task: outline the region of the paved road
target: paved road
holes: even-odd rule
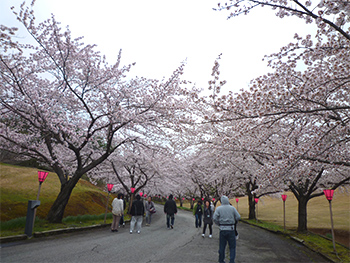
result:
[[[165,226],[165,217],[162,211],[162,207],[158,207],[158,211],[154,216],[152,226],[143,228],[141,234],[129,234],[129,228],[123,228],[117,233],[113,233],[106,229],[99,229],[71,234],[35,239],[9,244],[3,244],[0,251],[0,259],[1,263],[14,262],[97,262],[141,262],[145,263],[162,262],[189,262],[193,263],[202,262],[218,262],[218,228],[214,227],[213,239],[201,238],[201,230],[194,227],[194,219],[191,213],[181,210],[176,216],[174,230],[168,230]],[[237,245],[237,252],[236,263],[281,262],[285,263],[292,262],[328,262],[318,255],[291,240],[273,234],[264,230],[241,223],[238,228],[240,236]]]

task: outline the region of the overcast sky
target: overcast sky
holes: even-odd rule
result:
[[[306,32],[307,27],[304,22],[296,18],[288,18],[280,19],[274,16],[274,12],[267,8],[259,8],[246,16],[237,17],[227,20],[227,13],[212,10],[217,4],[218,0],[97,0],[37,0],[34,9],[38,21],[49,18],[52,12],[58,21],[64,26],[69,25],[74,37],[84,36],[84,44],[97,44],[97,50],[106,55],[108,61],[112,63],[116,61],[120,49],[122,49],[122,64],[137,63],[130,73],[134,75],[155,78],[169,77],[182,61],[187,60],[184,78],[196,83],[200,87],[206,88],[215,58],[222,52],[221,67],[221,78],[227,80],[226,89],[236,92],[247,87],[250,80],[267,72],[266,62],[262,62],[263,56],[279,51],[280,47],[287,44],[293,40],[294,33],[301,33]],[[20,0],[0,0],[0,23],[9,26],[19,26],[14,17],[9,7],[13,5],[19,10]]]

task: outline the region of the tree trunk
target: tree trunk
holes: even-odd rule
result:
[[[135,199],[135,193],[131,193],[130,198],[128,210],[128,212],[126,213],[130,214],[131,212],[131,210],[132,204]]]
[[[47,216],[47,220],[51,223],[61,223],[62,221],[66,205],[67,205],[72,192],[75,186],[79,179],[77,180],[70,179],[69,181],[61,186],[61,189],[57,197],[49,211]]]
[[[309,200],[307,197],[299,196],[298,203],[298,226],[297,231],[300,232],[306,232],[307,230],[307,204]]]
[[[255,195],[251,193],[257,188],[257,187],[255,182],[250,181],[246,183],[246,193],[248,197],[249,213],[248,219],[256,219],[256,215],[255,208],[256,204],[255,203]]]
[[[256,202],[255,204],[254,196],[252,194],[248,194],[248,198],[249,210],[249,215],[248,219],[256,219],[255,206]]]

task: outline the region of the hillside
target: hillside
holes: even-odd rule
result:
[[[0,209],[0,221],[2,222],[17,218],[26,216],[28,200],[35,200],[37,195],[39,185],[37,169],[4,164],[0,163],[0,200],[1,204]],[[96,215],[104,213],[107,197],[107,193],[98,188],[82,178],[78,183],[73,192],[65,210],[64,217],[68,216],[83,215],[87,214]],[[41,204],[36,211],[39,218],[45,218],[50,208],[59,192],[60,184],[58,177],[55,173],[49,172],[47,177],[41,188],[40,197]],[[110,203],[113,199],[111,196]]]

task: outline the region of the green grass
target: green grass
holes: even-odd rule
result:
[[[61,223],[56,223],[54,224],[50,223],[46,220],[36,217],[35,223],[34,227],[33,232],[40,232],[58,229],[70,228],[75,227],[84,227],[93,225],[104,224],[104,213],[97,215],[88,215],[68,216],[63,219]],[[0,222],[1,236],[2,237],[25,234],[24,233],[26,217],[22,217],[4,222]],[[112,224],[112,213],[107,213],[106,220],[106,224]],[[130,215],[124,215],[124,220],[130,220]]]
[[[38,169],[4,164],[0,163],[0,200],[1,204],[0,209],[0,221],[3,222],[26,216],[26,213],[28,200],[35,200],[37,195],[39,185],[37,173]],[[107,195],[106,191],[93,185],[86,180],[80,179],[73,191],[65,210],[64,217],[88,214],[98,215],[105,212],[105,208],[107,200]],[[55,173],[50,172],[41,187],[40,196],[41,205],[37,208],[37,216],[44,219],[56,198],[60,189],[60,181]],[[111,195],[109,199],[109,207],[114,197],[114,195]]]

